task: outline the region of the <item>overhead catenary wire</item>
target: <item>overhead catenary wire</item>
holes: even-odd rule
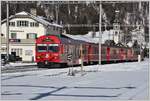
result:
[[[99,24],[63,24],[64,27],[68,27],[68,25],[71,27],[99,27]],[[126,25],[124,24],[119,26],[126,27],[134,27],[132,26],[136,27],[141,26],[141,25]],[[112,27],[114,25],[101,25],[101,27]],[[150,25],[142,25],[145,26],[146,27],[147,26],[148,27]]]
[[[8,2],[11,2],[9,3],[16,4],[26,4],[24,3],[29,4],[34,3],[49,4],[84,4],[89,3],[93,3],[97,4],[95,3],[99,4],[101,1],[101,3],[106,4],[113,3],[111,4],[116,3],[136,3],[137,2],[138,4],[139,0],[101,0],[97,1],[93,0],[79,1],[80,0],[68,1],[64,0],[58,1],[60,0],[56,1],[53,0],[49,1],[35,0],[21,1],[12,0]],[[141,0],[144,2],[148,2],[148,0]]]

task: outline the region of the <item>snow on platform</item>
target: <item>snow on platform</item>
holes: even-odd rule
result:
[[[74,76],[68,76],[67,74],[70,68],[54,69],[45,70],[37,71],[32,71],[17,73],[7,73],[2,74],[2,91],[2,99],[5,100],[106,100],[104,99],[113,100],[127,100],[131,99],[138,100],[148,100],[148,60],[146,59],[147,60],[140,62],[142,63],[134,62],[127,63],[109,64],[103,65],[98,67],[98,65],[88,66],[84,66],[84,74],[86,75],[81,76],[80,67],[76,67],[72,68],[77,72]],[[97,70],[98,68],[98,72],[96,72]]]
[[[1,66],[3,70],[4,69],[16,67],[31,66],[36,66],[38,64],[34,62],[33,63],[29,63],[17,62],[11,62],[8,64],[3,65],[5,66]]]

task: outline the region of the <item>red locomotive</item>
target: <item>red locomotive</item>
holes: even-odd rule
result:
[[[84,64],[89,64],[98,63],[99,49],[98,44],[87,42],[79,40],[75,40],[66,36],[46,35],[42,36],[41,36],[37,39],[36,40],[36,60],[38,67],[52,66],[58,66],[60,67],[68,65],[74,65],[81,64],[81,56]],[[108,62],[106,63],[113,62],[134,61],[138,60],[138,56],[139,52],[137,49],[121,46],[114,46],[102,44],[101,49],[101,56],[102,62]]]

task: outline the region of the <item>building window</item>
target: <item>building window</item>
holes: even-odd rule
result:
[[[34,27],[34,22],[30,22],[30,27]]]
[[[58,29],[60,28],[56,27],[56,31],[60,30]]]
[[[28,21],[17,21],[17,26],[20,27],[28,27],[29,23]]]
[[[53,30],[55,31],[55,26],[53,26]]]
[[[22,49],[20,49],[22,48],[18,49],[19,53],[19,55],[22,55]]]
[[[118,26],[115,26],[116,29],[118,29]]]
[[[37,38],[37,34],[35,33],[27,33],[27,39],[36,39]]]
[[[9,22],[9,26],[13,26],[14,27],[15,26],[15,22]]]
[[[61,27],[60,29],[60,33],[63,33],[63,29]]]
[[[115,34],[116,35],[119,33],[116,31]]]
[[[11,39],[16,39],[17,38],[16,33],[11,33]]]
[[[28,56],[32,56],[33,55],[33,51],[31,50],[25,50],[25,55]]]
[[[38,27],[39,25],[39,23],[35,22],[30,22],[30,27]]]
[[[35,26],[38,27],[39,27],[39,23],[35,23]]]
[[[3,35],[5,34],[1,34],[1,37],[5,36]]]
[[[1,48],[1,52],[4,53],[6,52],[6,48]]]
[[[15,52],[16,54],[16,56],[18,56],[22,55],[22,49],[20,48],[13,48],[12,47],[11,52]]]

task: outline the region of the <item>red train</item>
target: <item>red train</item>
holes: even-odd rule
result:
[[[99,53],[99,48],[98,44],[87,42],[79,40],[75,40],[66,36],[62,35],[63,36],[47,35],[43,35],[45,36],[41,36],[37,39],[36,40],[36,60],[38,67],[52,66],[58,66],[60,67],[68,65],[76,65],[81,64],[81,56],[84,64],[89,64],[98,63],[99,57],[98,59]],[[137,61],[139,52],[137,49],[133,48],[126,47],[122,46],[114,46],[103,44],[102,43],[101,50],[101,56],[102,62],[108,62],[106,63],[113,62],[134,61]]]

